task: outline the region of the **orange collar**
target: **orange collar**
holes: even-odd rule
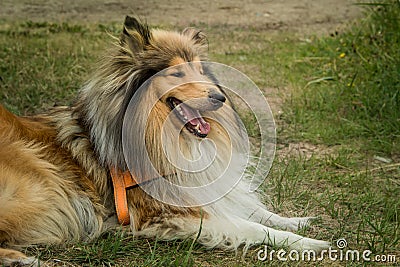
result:
[[[118,221],[121,225],[125,226],[130,224],[130,219],[129,212],[128,208],[127,195],[126,191],[133,188],[137,187],[141,185],[163,177],[163,176],[142,180],[139,184],[137,178],[133,176],[129,170],[123,172],[116,168],[110,166],[110,172],[113,184],[114,190],[114,197],[115,205]]]
[[[118,221],[122,225],[126,225],[130,224],[130,219],[127,200],[127,196],[126,191],[132,188],[136,187],[140,185],[137,181],[138,179],[132,176],[131,172],[128,170],[124,172],[113,167],[110,167],[110,172],[112,179],[114,190],[114,197],[115,205]],[[154,179],[149,179],[142,182],[142,184],[154,180],[158,178],[152,178]]]
[[[126,190],[137,186],[138,184],[136,180],[132,176],[129,170],[123,172],[115,168],[111,167],[110,172],[112,179],[114,190],[114,194],[115,206],[119,223],[123,225],[127,225],[130,223],[130,219],[127,200],[126,194]]]

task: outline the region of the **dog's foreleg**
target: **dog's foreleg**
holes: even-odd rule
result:
[[[300,251],[305,250],[311,250],[320,251],[329,247],[329,243],[324,241],[308,238],[289,232],[274,229],[255,222],[248,221],[238,218],[232,218],[232,220],[220,219],[215,219],[205,220],[199,242],[217,246],[224,248],[226,246],[232,246],[237,247],[241,245],[250,246],[257,244],[266,244],[271,246],[286,247]]]
[[[250,215],[248,219],[254,222],[259,223],[271,227],[276,227],[282,229],[293,231],[296,231],[304,227],[308,226],[310,222],[317,218],[313,217],[283,217],[273,213],[269,211],[262,207],[260,207]]]
[[[164,219],[156,224],[150,225],[145,229],[137,233],[140,235],[151,236],[168,240],[181,238],[196,238],[198,242],[210,248],[216,247],[224,249],[236,249],[242,245],[248,247],[258,244],[264,244],[281,247],[286,247],[300,251],[305,250],[313,250],[317,252],[329,247],[329,243],[327,242],[304,237],[293,233],[270,228],[261,224],[245,220],[237,217],[227,218],[220,218],[212,217],[203,220],[191,218],[170,218]]]

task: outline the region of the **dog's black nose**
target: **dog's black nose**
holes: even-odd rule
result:
[[[209,93],[209,98],[210,98],[212,102],[217,103],[222,102],[222,103],[226,101],[226,97],[223,95],[219,93],[214,92],[210,92],[212,93]]]

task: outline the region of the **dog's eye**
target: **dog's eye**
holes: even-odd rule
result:
[[[184,72],[178,71],[180,72],[175,72],[170,74],[171,76],[180,78],[185,76]]]

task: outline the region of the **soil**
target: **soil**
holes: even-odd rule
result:
[[[151,24],[168,25],[183,27],[193,24],[219,25],[245,27],[250,26],[255,28],[291,30],[316,33],[333,31],[340,25],[358,16],[361,12],[359,7],[355,5],[356,0],[249,0],[241,1],[237,0],[227,1],[198,0],[180,1],[174,0],[170,1],[154,0],[145,1],[125,0],[120,1],[112,0],[103,1],[93,0],[34,0],[3,0],[0,9],[0,20],[22,20],[64,22],[122,22],[125,15],[134,15],[146,20]]]

